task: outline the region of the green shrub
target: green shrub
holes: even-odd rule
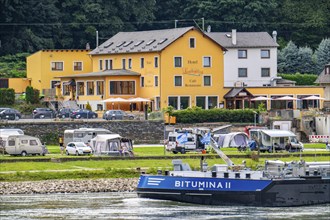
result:
[[[191,123],[214,122],[253,122],[254,120],[254,115],[253,110],[249,109],[242,110],[242,109],[233,110],[223,109],[215,109],[205,110],[198,108],[187,108],[189,109],[175,111],[171,114],[176,117],[176,121],[179,123]]]
[[[92,110],[91,106],[89,102],[87,102],[86,107],[87,110]]]
[[[284,79],[291,80],[296,82],[296,85],[315,85],[314,83],[318,76],[314,74],[304,74],[297,73],[293,74],[280,74],[278,75]]]
[[[10,88],[1,88],[0,91],[0,105],[5,105],[3,106],[9,105],[13,105],[15,102],[15,93],[14,89]]]

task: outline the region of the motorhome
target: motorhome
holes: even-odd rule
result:
[[[208,129],[194,128],[185,128],[183,129],[176,129],[172,132],[169,133],[166,146],[166,150],[169,151],[174,152],[172,153],[177,154],[179,152],[183,154],[189,151],[200,151],[205,150],[205,144],[202,143],[203,135],[209,131]],[[178,140],[181,135],[187,135],[187,141],[186,141],[182,143]]]
[[[24,156],[31,155],[43,155],[43,156],[47,153],[47,149],[45,145],[42,144],[39,138],[34,137],[26,135],[17,135],[13,134],[15,135],[9,135],[4,139],[3,143],[5,147],[5,150],[8,154],[13,155],[20,155]]]
[[[76,129],[66,130],[64,132],[64,143],[65,147],[69,142],[81,142],[88,143],[91,139],[95,137],[99,134],[109,134],[113,133],[109,131],[109,130],[101,128],[78,128],[80,129]]]
[[[258,143],[259,141],[259,147],[261,152],[274,152],[283,150],[292,151],[303,151],[304,145],[300,142],[298,141],[296,136],[293,132],[289,131],[273,129],[274,130],[265,130],[259,129],[261,130],[256,130],[255,133],[252,138],[253,139],[257,140]]]

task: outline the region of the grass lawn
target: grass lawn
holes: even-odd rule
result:
[[[172,170],[172,159],[183,156],[183,162],[188,164],[194,169],[200,168],[200,160],[197,158],[189,158],[190,155],[201,155],[201,153],[193,152],[188,152],[184,155],[180,154],[174,154],[170,152],[165,152],[167,158],[163,159],[144,159],[143,157],[154,156],[164,156],[164,146],[149,146],[147,147],[138,147],[134,148],[135,158],[142,157],[137,159],[113,160],[85,160],[61,162],[36,162],[32,161],[28,162],[21,162],[1,163],[0,168],[0,181],[44,180],[49,179],[72,179],[95,178],[130,177],[136,177],[140,174],[135,171],[139,168],[150,173],[156,173],[157,169],[168,170]],[[299,160],[300,153],[292,153],[288,156],[281,158],[281,153],[276,153],[272,154],[266,153],[261,153],[261,155],[272,155],[272,158],[260,158],[258,163],[251,159],[251,152],[240,152],[235,148],[224,148],[223,150],[227,156],[241,155],[245,155],[247,159],[241,158],[231,158],[235,164],[241,164],[244,159],[247,166],[253,169],[264,165],[265,160],[272,160],[279,159],[283,161],[288,161]],[[49,154],[45,156],[30,156],[26,157],[5,155],[0,155],[2,161],[15,159],[54,158],[54,159],[71,157],[74,158],[87,158],[96,156],[69,156],[60,154],[60,150],[58,146],[48,146]],[[324,151],[304,151],[302,155],[311,155],[303,158],[306,161],[330,161],[330,156],[319,156],[315,157],[314,154],[319,153],[328,153]],[[209,154],[215,156],[206,160],[211,167],[214,164],[224,164],[224,161],[215,154]],[[306,149],[312,149],[325,148],[325,144],[305,144]],[[288,152],[283,152],[286,156]]]

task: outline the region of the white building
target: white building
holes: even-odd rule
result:
[[[228,33],[216,32],[212,33],[212,32],[206,34],[228,50],[224,56],[224,87],[248,87],[271,86],[276,85],[276,80],[281,79],[277,77],[277,47],[279,46],[276,42],[276,31],[273,32],[273,38],[266,32],[236,32],[236,30],[231,30],[233,31]]]

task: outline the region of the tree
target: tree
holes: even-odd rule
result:
[[[39,97],[40,93],[39,90],[33,88],[32,86],[28,86],[26,89],[25,96],[26,102],[29,103],[34,104],[38,104],[39,102]]]
[[[26,57],[30,54],[26,53],[17,53],[19,54],[12,55],[8,55],[0,57],[0,67],[1,71],[0,74],[0,78],[17,78],[26,77]]]
[[[330,63],[330,39],[328,38],[322,40],[317,49],[315,52],[315,58],[317,66],[316,73],[319,74],[321,73],[325,65]]]
[[[86,107],[87,110],[92,110],[91,106],[89,102],[87,102]]]
[[[291,41],[290,41],[284,49],[279,52],[278,59],[278,68],[279,72],[284,73],[295,73],[299,67],[299,62],[297,59],[297,55],[299,52],[299,50],[297,46]]]
[[[313,61],[313,50],[309,47],[305,46],[307,47],[300,47],[298,51],[297,58],[299,62],[299,66],[296,72],[305,73],[315,73],[315,64]]]

